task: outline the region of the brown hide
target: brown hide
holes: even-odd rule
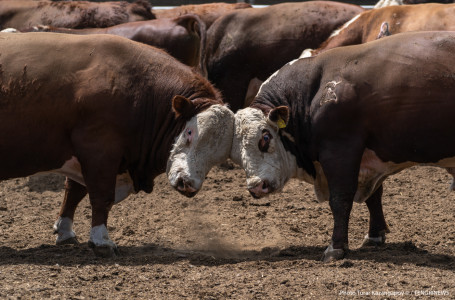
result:
[[[25,176],[38,172],[60,168],[64,162],[74,156],[78,158],[93,208],[97,212],[92,219],[99,224],[106,221],[108,211],[113,202],[116,174],[128,170],[132,177],[136,190],[152,191],[154,177],[165,171],[166,163],[172,143],[186,121],[182,118],[176,118],[171,109],[171,100],[176,95],[181,95],[198,104],[192,115],[215,103],[221,103],[217,91],[202,77],[161,50],[112,35],[91,35],[85,36],[43,33],[22,33],[16,34],[2,33],[0,37],[0,153],[2,160],[0,179]]]
[[[453,30],[455,30],[455,4],[436,4],[433,3],[429,4],[390,6],[366,11],[360,15],[358,19],[345,28],[341,30],[339,34],[328,39],[317,49],[312,52],[313,56],[336,47],[359,44],[375,40],[380,32],[382,23],[387,22],[389,26],[388,32],[392,35],[398,33],[409,31]]]
[[[158,18],[173,18],[187,14],[196,14],[200,16],[206,25],[207,29],[211,26],[216,19],[225,14],[234,10],[248,8],[253,7],[249,4],[245,3],[209,3],[205,4],[187,5],[183,5],[170,9],[154,9],[153,11],[154,15]]]
[[[128,22],[154,19],[150,5],[146,0],[141,0],[134,3],[130,3],[122,1],[114,2],[106,2],[70,1],[55,2],[47,1],[0,1],[0,29],[11,28],[15,28],[19,30],[33,26],[40,25],[49,25],[57,27],[73,28],[106,27]]]
[[[452,167],[454,163],[455,145],[453,137],[455,102],[455,32],[447,31],[401,33],[360,45],[340,47],[311,58],[300,59],[293,64],[284,66],[268,83],[262,86],[261,91],[251,106],[261,109],[265,113],[276,107],[284,106],[290,109],[290,119],[281,137],[284,144],[297,158],[299,165],[314,175],[315,171],[306,167],[321,164],[316,179],[326,176],[329,193],[330,205],[334,219],[332,242],[333,249],[346,249],[348,242],[348,223],[353,201],[357,196],[373,197],[376,187],[382,192],[381,183],[390,175],[416,164],[433,164],[444,167]],[[324,259],[341,258],[337,253],[329,249]],[[289,134],[293,137],[292,141],[288,139]]]
[[[334,29],[364,10],[359,6],[327,1],[311,1],[300,3],[284,3],[262,8],[246,9],[234,11],[219,18],[207,31],[207,44],[203,60],[209,80],[222,91],[225,101],[230,103],[231,108],[235,111],[243,106],[249,83],[254,77],[263,81],[284,64],[298,57],[303,50],[309,47],[316,47],[327,38]]]
[[[200,58],[202,49],[205,43],[206,32],[205,25],[197,15],[186,15],[171,19],[167,18],[144,21],[130,22],[109,27],[103,28],[70,29],[66,28],[59,28],[51,26],[35,26],[31,28],[23,30],[23,32],[31,31],[38,32],[51,32],[86,35],[89,34],[109,34],[121,36],[136,41],[163,49],[176,58],[187,65],[199,68]]]

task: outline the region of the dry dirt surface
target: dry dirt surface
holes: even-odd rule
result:
[[[88,198],[82,201],[76,213],[75,229],[81,244],[56,246],[52,228],[63,198],[64,177],[56,175],[41,175],[0,182],[0,299],[299,299],[332,299],[345,298],[374,299],[431,298],[444,299],[455,298],[455,213],[454,194],[449,191],[451,177],[443,170],[430,167],[411,168],[387,179],[384,192],[384,210],[391,229],[385,246],[376,248],[359,248],[368,227],[368,212],[365,204],[354,204],[350,225],[350,252],[344,260],[326,264],[320,262],[321,254],[329,243],[332,227],[332,218],[328,203],[316,203],[311,185],[293,179],[281,193],[259,200],[253,199],[245,189],[245,175],[238,167],[227,168],[215,167],[209,174],[201,192],[189,200],[172,189],[164,175],[157,178],[154,192],[150,194],[139,193],[114,206],[110,215],[108,228],[112,239],[119,245],[120,255],[109,259],[96,258],[88,247],[91,213]]]

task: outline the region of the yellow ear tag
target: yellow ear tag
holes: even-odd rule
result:
[[[278,127],[281,129],[286,127],[286,124],[282,118],[280,117],[277,122]]]

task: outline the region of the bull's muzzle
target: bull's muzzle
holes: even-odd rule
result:
[[[259,184],[252,188],[250,188],[248,189],[250,193],[253,197],[257,199],[265,196],[272,192],[273,192],[273,190],[270,184],[267,180],[264,180],[259,183]]]
[[[177,183],[175,187],[174,188],[182,194],[186,196],[187,197],[192,197],[196,195],[198,191],[199,190],[194,188],[192,183],[188,180],[180,177],[177,181]]]

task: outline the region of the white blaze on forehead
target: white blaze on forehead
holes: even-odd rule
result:
[[[198,114],[188,121],[184,129],[176,139],[169,157],[166,171],[171,185],[175,187],[178,181],[183,179],[195,189],[199,190],[206,175],[214,165],[224,162],[228,157],[230,152],[234,127],[234,114],[230,109],[222,105],[213,105],[206,110]]]
[[[340,28],[334,31],[329,37],[329,38],[334,37],[340,34],[342,30],[343,30],[349,26],[354,22],[360,17],[360,14],[357,15],[347,22]]]
[[[298,175],[296,159],[290,152],[286,151],[275,126],[268,123],[268,119],[260,110],[252,108],[245,108],[237,112],[235,116],[235,127],[231,153],[231,157],[233,161],[241,165],[246,172],[248,189],[253,188],[262,182],[267,181],[274,191],[281,190],[289,179]],[[259,142],[262,138],[263,130],[268,130],[272,136],[267,152],[261,152],[258,146]]]

